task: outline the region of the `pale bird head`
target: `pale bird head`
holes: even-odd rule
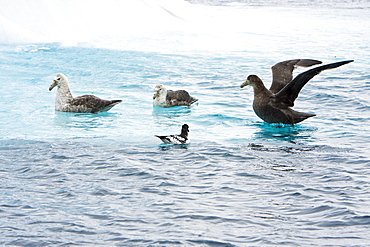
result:
[[[50,85],[49,90],[50,91],[55,87],[57,86],[58,88],[65,83],[68,83],[68,79],[67,78],[64,74],[60,73],[58,73],[54,78],[53,83]]]
[[[153,98],[154,99],[158,97],[163,94],[165,94],[167,90],[166,89],[163,85],[160,84],[155,87],[155,92]]]

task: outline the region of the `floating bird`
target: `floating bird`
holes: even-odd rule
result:
[[[59,72],[55,77],[52,84],[50,85],[49,90],[50,91],[55,87],[57,87],[57,91],[55,103],[55,110],[63,112],[86,113],[92,113],[105,112],[109,110],[114,106],[123,100],[104,100],[97,97],[93,95],[85,95],[74,98],[71,93],[69,88],[68,81],[67,77]]]
[[[336,68],[348,63],[353,62],[353,60],[338,62],[320,66],[306,71],[300,74],[293,79],[293,69],[297,66],[307,67],[321,63],[320,61],[308,59],[297,59],[280,62],[272,67],[273,81],[269,90],[265,87],[261,79],[255,75],[249,75],[247,79],[240,87],[242,88],[248,85],[252,86],[254,90],[254,95],[253,108],[257,116],[268,123],[280,123],[293,125],[316,115],[296,111],[290,108],[294,106],[294,102],[303,86],[311,79],[322,71],[324,70]]]
[[[181,134],[179,135],[174,135],[162,136],[154,135],[157,137],[167,144],[187,144],[189,141],[188,137],[189,127],[187,124],[183,124],[182,127]]]
[[[153,97],[153,103],[155,106],[162,107],[186,106],[189,106],[194,103],[198,100],[190,96],[188,92],[184,90],[180,90],[176,91],[168,90],[162,85],[157,85],[155,88],[155,93]]]

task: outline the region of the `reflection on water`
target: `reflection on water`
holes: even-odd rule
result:
[[[97,114],[85,113],[79,113],[63,112],[55,111],[55,115],[54,120],[55,125],[59,127],[66,128],[75,129],[73,128],[80,129],[89,130],[97,128],[105,127],[109,127],[110,123],[117,118],[117,113],[102,112]]]
[[[191,112],[191,107],[183,106],[179,106],[167,108],[165,108],[153,106],[153,110],[152,115],[157,118],[163,118],[161,117],[170,118],[176,118],[181,117],[185,115],[189,115]]]
[[[273,124],[264,123],[260,124],[256,124],[257,130],[255,133],[255,137],[260,139],[269,140],[281,140],[288,141],[295,144],[301,140],[306,140],[314,138],[312,134],[318,129],[315,127],[309,127],[301,125],[295,125],[295,126],[280,124]]]
[[[188,149],[188,146],[191,144],[168,144],[162,143],[158,145],[159,149],[159,150],[164,151],[170,150],[175,149],[173,150],[180,149]]]

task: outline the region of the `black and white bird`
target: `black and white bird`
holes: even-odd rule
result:
[[[189,126],[187,124],[183,124],[182,127],[181,134],[179,135],[172,135],[162,136],[154,135],[157,137],[167,144],[187,144],[189,143],[188,134],[189,130]]]
[[[252,86],[254,90],[254,95],[253,108],[256,115],[266,122],[269,123],[280,123],[293,125],[316,115],[314,114],[299,112],[292,109],[295,100],[303,87],[308,81],[321,72],[328,69],[333,69],[351,62],[353,62],[353,60],[338,62],[320,66],[306,71],[300,74],[293,79],[293,69],[298,66],[307,67],[318,64],[321,64],[321,61],[306,59],[296,59],[294,60],[289,60],[277,63],[272,68],[272,72],[273,78],[271,88],[267,89],[261,79],[255,75],[249,75],[247,79],[240,87],[242,88],[248,85]]]
[[[191,96],[190,96],[188,92],[184,90],[178,90],[176,91],[168,90],[162,85],[157,85],[155,88],[155,92],[153,98],[153,102],[154,106],[163,107],[185,106],[189,106],[197,101],[199,100],[195,98]]]
[[[92,113],[105,112],[109,110],[114,106],[123,101],[121,100],[104,100],[97,97],[93,95],[85,95],[77,97],[73,97],[71,93],[69,88],[68,79],[64,74],[58,73],[55,77],[52,84],[50,85],[49,90],[50,91],[55,87],[57,87],[57,90],[55,104],[55,110],[63,112],[86,113]]]

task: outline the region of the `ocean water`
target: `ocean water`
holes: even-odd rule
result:
[[[340,246],[368,246],[370,225],[370,113],[370,28],[369,1],[284,1],[184,1],[180,0],[134,1],[36,1],[4,1],[0,10],[0,218],[0,246]],[[306,85],[295,102],[294,109],[318,115],[294,126],[264,124],[252,111],[253,92],[251,88],[240,89],[240,85],[249,74],[258,74],[269,87],[271,79],[271,66],[280,61],[298,58],[312,58],[328,63],[352,59],[356,61],[336,69],[324,71]],[[69,79],[73,95],[93,94],[104,99],[123,99],[121,103],[106,113],[92,114],[61,113],[54,110],[55,92],[47,90],[56,73],[64,73]],[[185,89],[200,101],[191,107],[157,108],[152,106],[152,98],[156,84],[163,84],[172,89]],[[190,144],[186,146],[163,145],[154,135],[179,134],[183,123],[190,125]],[[295,75],[306,70],[298,67]]]

